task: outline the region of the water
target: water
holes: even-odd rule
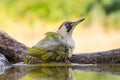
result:
[[[120,80],[120,64],[102,64],[98,65],[86,64],[76,64],[78,65],[74,64],[59,64],[55,63],[57,64],[47,64],[31,65],[25,65],[21,64],[13,65],[13,66],[3,70],[3,72],[1,69],[2,73],[1,75],[0,73],[0,80]]]

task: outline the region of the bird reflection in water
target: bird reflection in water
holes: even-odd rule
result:
[[[20,80],[24,80],[28,77],[34,80],[75,80],[74,77],[72,70],[72,68],[58,67],[48,67],[50,68],[47,67],[45,68],[36,68],[29,71],[26,75],[27,76],[25,76]]]
[[[11,68],[7,70],[6,70],[4,74],[0,75],[0,80],[75,80],[73,73],[72,68],[64,67],[47,67],[33,66],[16,66]]]

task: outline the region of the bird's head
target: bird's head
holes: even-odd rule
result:
[[[71,36],[74,29],[78,24],[84,20],[84,18],[83,18],[81,19],[80,19],[74,22],[67,21],[65,22],[59,27],[58,32],[59,34],[65,37],[70,36]]]

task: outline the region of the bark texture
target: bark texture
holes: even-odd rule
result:
[[[8,60],[9,61],[14,63],[15,61],[15,63],[18,62],[23,61],[24,57],[26,56],[26,52],[28,49],[28,47],[21,43],[17,41],[11,37],[6,33],[2,31],[0,31],[0,54],[1,52],[4,56],[5,54],[5,56]]]
[[[0,53],[1,53],[7,57],[5,58],[9,59],[7,60],[13,63],[19,62],[24,60],[25,56],[27,56],[26,52],[29,48],[23,44],[17,41],[11,37],[6,33],[2,31],[0,31]],[[96,52],[92,52],[88,54],[89,53],[84,53],[74,54],[70,59],[71,62],[74,63],[89,64],[93,64],[98,63],[96,64],[105,63],[120,63],[120,47],[119,49],[115,49],[106,51]]]
[[[97,64],[95,63],[99,64],[98,63],[100,64],[105,63],[120,63],[120,48],[119,48],[117,49],[116,49],[105,51],[98,52],[84,53],[73,55],[71,59],[70,60],[71,62],[76,63],[92,64]]]

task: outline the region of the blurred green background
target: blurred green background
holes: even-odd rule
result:
[[[76,20],[80,18],[85,18],[86,20],[78,26],[73,35],[76,45],[75,53],[78,52],[85,51],[87,52],[104,50],[109,49],[116,48],[120,47],[120,37],[119,39],[120,33],[120,0],[0,0],[0,29],[3,30],[13,37],[17,40],[29,46],[31,46],[44,37],[43,34],[48,31],[54,31],[59,27],[61,23],[68,20],[72,21]],[[100,45],[99,46],[99,47],[96,46]]]

